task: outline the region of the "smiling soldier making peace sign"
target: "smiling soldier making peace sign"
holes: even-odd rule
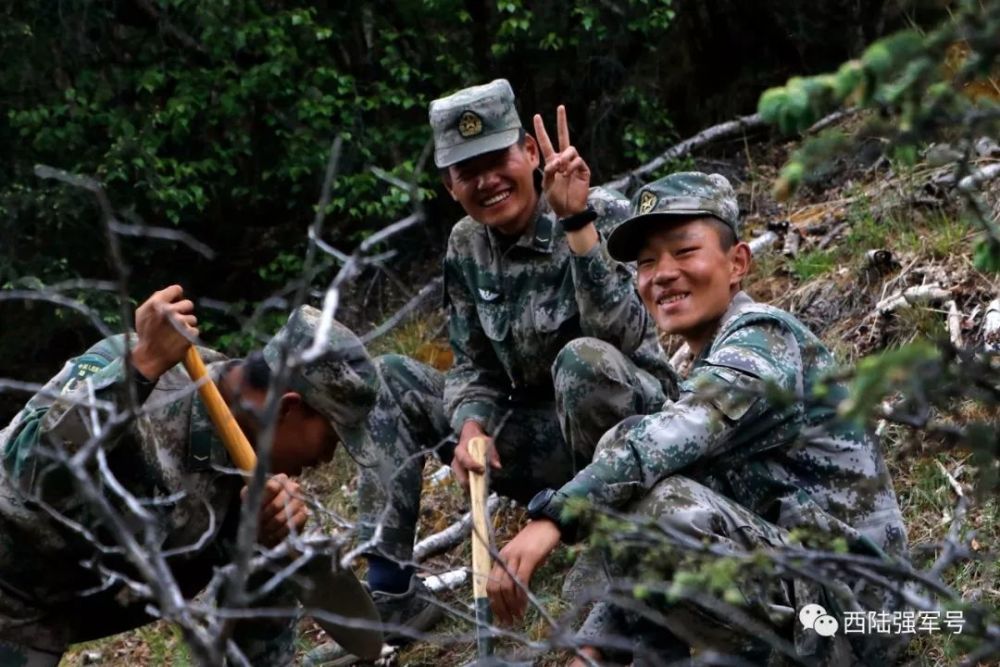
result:
[[[658,348],[654,324],[644,310],[628,266],[610,258],[601,239],[627,214],[628,201],[612,191],[590,187],[590,168],[572,145],[564,106],[557,109],[557,152],[539,115],[533,119],[537,140],[523,130],[508,81],[498,80],[486,85],[468,88],[433,102],[430,109],[436,161],[445,187],[467,214],[452,230],[443,267],[454,365],[445,375],[403,356],[387,355],[376,360],[382,380],[377,404],[368,420],[377,466],[363,469],[360,502],[363,537],[379,536],[371,548],[369,582],[384,620],[426,628],[437,616],[411,569],[399,564],[411,559],[419,507],[424,453],[434,448],[464,486],[475,465],[466,446],[473,436],[488,437],[493,489],[524,504],[543,488],[559,486],[591,460],[597,439],[624,417],[655,411],[675,389],[674,377]]]

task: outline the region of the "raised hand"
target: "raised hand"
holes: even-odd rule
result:
[[[136,311],[135,322],[138,341],[132,352],[131,359],[136,369],[149,380],[154,380],[181,361],[191,343],[199,335],[193,302],[184,298],[183,289],[178,285],[172,285],[152,294]]]
[[[536,114],[533,119],[536,137],[545,163],[544,169],[543,190],[551,208],[557,217],[564,218],[586,210],[591,174],[589,167],[570,142],[565,106],[559,105],[557,109],[557,133],[560,151],[556,152],[548,135],[541,116]]]

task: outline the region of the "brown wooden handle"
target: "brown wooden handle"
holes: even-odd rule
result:
[[[183,363],[189,375],[194,382],[199,383],[198,392],[218,433],[235,465],[240,469],[249,472],[256,467],[257,459],[254,451],[211,377],[208,375],[206,367],[197,348],[191,345],[186,354]]]
[[[487,499],[488,491],[486,475],[469,471],[471,510],[473,521],[472,556],[474,598],[487,598],[486,585],[492,562],[489,546],[490,535],[487,511]],[[481,436],[469,439],[468,448],[471,458],[486,469],[486,455],[489,441]]]

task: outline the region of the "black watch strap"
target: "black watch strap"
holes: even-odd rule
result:
[[[592,206],[588,204],[587,208],[580,212],[560,219],[559,222],[566,232],[577,231],[596,220],[598,216],[597,211]]]

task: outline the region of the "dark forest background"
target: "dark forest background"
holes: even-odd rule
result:
[[[348,252],[367,235],[411,211],[410,194],[376,175],[372,166],[420,186],[430,222],[393,246],[400,252],[392,264],[399,274],[433,272],[458,209],[442,192],[427,155],[429,101],[460,87],[505,76],[518,94],[523,121],[537,111],[552,117],[556,104],[567,104],[574,142],[592,165],[596,184],[637,166],[698,129],[754,111],[761,91],[796,75],[830,70],[888,31],[936,23],[947,10],[947,2],[890,0],[757,1],[585,0],[573,3],[464,0],[407,0],[396,2],[319,2],[248,0],[30,0],[6,3],[0,9],[0,288],[31,288],[79,279],[114,280],[95,197],[84,191],[34,176],[39,163],[99,178],[122,219],[188,232],[217,253],[210,262],[182,245],[145,238],[124,240],[123,251],[131,268],[130,294],[137,299],[166,284],[180,281],[193,297],[230,303],[228,311],[201,310],[205,338],[232,353],[244,352],[254,341],[239,330],[239,317],[298,277],[331,143],[342,136],[343,148],[327,214],[326,241]],[[45,303],[0,300],[0,376],[40,381],[99,336],[80,316]],[[105,314],[106,321],[121,326],[113,292],[67,287],[67,293]],[[351,315],[360,329],[384,315],[374,305]],[[21,398],[0,398],[0,423],[12,416]],[[331,263],[314,278],[326,283],[337,267]]]

